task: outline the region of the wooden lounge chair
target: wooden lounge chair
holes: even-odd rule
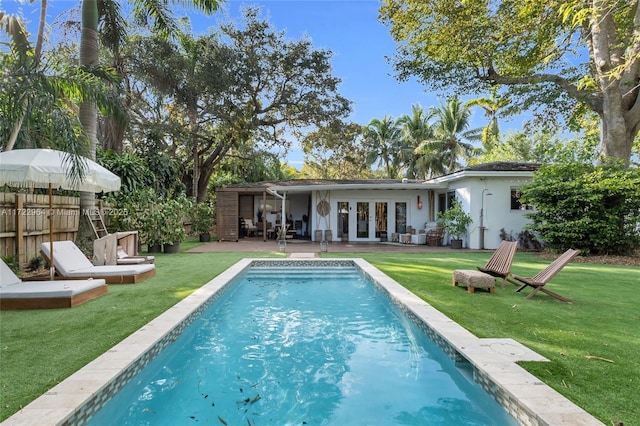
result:
[[[560,295],[549,290],[544,287],[558,272],[576,256],[579,254],[579,250],[569,249],[560,256],[540,272],[534,276],[529,278],[516,275],[512,277],[520,283],[513,283],[521,286],[515,291],[519,292],[529,285],[534,288],[525,298],[529,299],[539,291],[541,291],[565,303],[572,303],[572,301],[561,296]]]
[[[55,241],[53,244],[54,256],[54,261],[56,272],[65,279],[76,279],[99,278],[105,279],[108,284],[127,284],[136,283],[148,278],[153,277],[156,273],[155,265],[151,264],[117,265],[104,265],[96,266],[91,263],[77,246],[71,241]],[[49,242],[43,242],[40,246],[40,251],[46,259],[50,259]]]
[[[0,259],[0,310],[46,309],[67,308],[73,307],[108,293],[108,287],[104,279],[37,281],[21,281],[4,262]]]
[[[502,288],[504,288],[507,279],[511,272],[510,271],[511,267],[517,247],[517,242],[503,241],[493,254],[485,265],[477,268],[480,271],[498,278],[502,278]]]

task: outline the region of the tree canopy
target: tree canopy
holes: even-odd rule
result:
[[[314,49],[309,39],[289,40],[284,32],[275,30],[268,22],[260,18],[258,8],[247,8],[241,27],[233,22],[223,24],[220,30],[201,37],[184,36],[175,41],[152,36],[136,40],[131,56],[130,67],[135,78],[142,83],[138,92],[139,105],[144,106],[131,127],[139,126],[144,130],[153,129],[172,145],[172,151],[183,157],[183,183],[192,180],[195,172],[198,182],[194,196],[201,200],[206,197],[207,183],[217,165],[231,152],[241,155],[250,155],[249,147],[257,147],[255,152],[277,146],[288,147],[294,138],[314,129],[318,129],[346,116],[350,110],[350,102],[338,93],[339,79],[333,76],[330,62],[332,51]]]
[[[391,34],[399,44],[393,63],[400,79],[407,79],[414,76],[432,88],[440,89],[453,87],[462,92],[475,93],[486,91],[486,85],[501,85],[508,88],[513,110],[540,107],[539,112],[549,120],[560,115],[568,116],[589,109],[600,115],[602,134],[601,155],[620,159],[629,164],[634,141],[640,130],[640,13],[637,0],[605,0],[590,2],[579,0],[465,0],[383,0],[379,18],[391,28]]]

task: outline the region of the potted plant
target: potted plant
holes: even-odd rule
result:
[[[184,222],[185,214],[191,205],[190,200],[183,196],[168,200],[162,205],[161,214],[161,218],[159,228],[161,235],[161,241],[164,253],[178,253],[180,250],[180,244],[186,237],[186,231],[184,227]]]
[[[289,226],[287,223],[279,228],[277,232],[277,236],[279,251],[284,252],[286,248],[286,237]]]
[[[190,212],[190,217],[192,225],[192,229],[193,233],[198,234],[200,242],[206,242],[210,241],[210,230],[213,224],[214,216],[214,211],[211,205],[206,202],[196,203],[195,207]]]
[[[162,219],[162,204],[156,202],[148,203],[146,210],[140,215],[141,226],[139,228],[141,239],[147,243],[147,249],[148,253],[160,253],[162,250],[162,234],[160,226]]]
[[[450,208],[444,212],[438,212],[438,218],[442,228],[449,235],[452,248],[462,248],[462,238],[466,233],[469,226],[473,221],[470,215],[463,210],[460,202],[454,199]]]

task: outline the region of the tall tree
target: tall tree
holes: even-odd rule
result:
[[[467,102],[467,106],[478,106],[482,108],[488,120],[487,126],[483,130],[481,139],[485,152],[490,152],[495,144],[499,142],[500,132],[498,122],[498,117],[502,109],[503,109],[511,103],[511,98],[499,94],[499,86],[493,86],[490,90],[490,95],[487,97],[482,97],[471,100]]]
[[[183,156],[185,176],[193,177],[188,166],[194,157],[183,155],[186,149],[184,141],[196,141],[199,172],[196,197],[198,201],[206,199],[207,184],[216,167],[232,149],[237,153],[247,152],[246,146],[255,146],[257,150],[278,146],[288,148],[292,138],[345,117],[350,110],[350,102],[338,93],[339,79],[333,76],[330,64],[331,51],[314,49],[308,39],[293,41],[287,39],[283,31],[277,31],[266,21],[260,18],[258,8],[245,9],[242,27],[232,22],[224,24],[219,32],[198,38],[195,43],[204,45],[193,58],[195,73],[188,86],[197,88],[192,111],[197,110],[198,127],[190,126],[180,121],[187,111],[188,99],[179,97],[177,91],[165,92],[146,70],[157,69],[153,72],[170,82],[183,79],[183,73],[176,72],[174,68],[185,61],[184,51],[176,48],[173,40],[160,45],[158,40],[145,40],[136,54],[138,77],[150,83],[158,95],[167,96],[164,102],[152,101],[153,111],[162,110],[160,117],[169,118],[163,123],[156,123],[156,128],[162,128],[166,138],[174,140],[174,153]],[[149,90],[145,96],[154,96]]]
[[[354,123],[345,123],[337,120],[328,126],[323,127],[306,135],[302,142],[302,146],[305,156],[304,165],[300,173],[304,178],[331,179],[368,178],[372,175],[366,160],[367,153],[362,144],[362,126]]]
[[[111,48],[118,48],[123,38],[125,32],[118,2],[107,0],[82,0],[82,7],[80,53],[80,66],[90,69],[98,65],[98,27],[101,22],[103,26],[103,32],[112,36],[104,38],[111,42]],[[154,31],[166,35],[175,33],[177,26],[171,10],[170,2],[163,0],[131,0],[134,15],[143,23],[150,23]],[[79,117],[86,135],[89,140],[89,156],[95,160],[97,143],[97,109],[95,103],[86,100],[80,105]],[[208,14],[218,9],[219,0],[190,0],[186,2],[177,0],[174,3],[190,4]],[[92,209],[94,205],[94,194],[82,192],[81,197],[81,207],[85,209]]]
[[[477,83],[508,86],[513,99],[523,109],[537,104],[548,107],[545,116],[550,120],[562,113],[570,113],[578,102],[600,115],[602,131],[601,155],[620,159],[629,164],[634,139],[640,130],[640,10],[637,0],[553,0],[547,1],[523,0],[384,0],[380,15],[382,21],[391,27],[391,34],[400,45],[393,63],[401,79],[416,76],[431,87],[455,86],[463,91],[472,92],[485,89]]]
[[[384,178],[395,179],[400,177],[402,166],[402,154],[404,147],[404,142],[401,129],[397,121],[391,117],[385,116],[382,120],[375,118],[371,120],[364,130],[365,136],[365,145],[368,150],[367,160],[367,164],[371,166],[376,164],[384,167]]]
[[[188,129],[185,135],[193,160],[191,186],[191,193],[195,196],[198,192],[199,165],[198,140],[201,125],[200,118],[203,100],[211,83],[211,79],[201,59],[205,57],[207,49],[215,48],[207,38],[196,39],[190,33],[179,32],[175,40],[154,36],[142,39],[134,38],[132,43],[138,46],[133,55],[134,60],[132,65],[135,69],[136,74],[156,90],[170,97],[174,103],[173,108],[179,108],[179,114],[183,113],[187,123],[180,122],[180,126],[185,125]]]
[[[434,135],[432,139],[426,141],[419,149],[425,150],[430,153],[433,157],[442,159],[447,173],[454,172],[460,165],[459,158],[468,159],[473,155],[474,147],[471,142],[480,139],[481,129],[469,129],[470,123],[471,109],[469,105],[460,101],[456,95],[447,100],[445,104],[431,108],[431,115],[435,118],[434,129]]]
[[[576,138],[564,139],[559,134],[542,129],[531,128],[524,131],[519,131],[507,134],[500,143],[495,145],[491,152],[483,152],[481,156],[471,161],[476,164],[500,161],[533,162],[548,164],[593,163],[597,158],[597,141],[584,138],[580,140]]]
[[[424,152],[418,148],[433,137],[433,128],[429,121],[429,115],[421,105],[413,105],[411,114],[402,116],[398,119],[398,123],[401,127],[405,141],[402,157],[406,167],[406,177],[413,179],[428,179],[432,174],[433,170],[432,165],[427,160]]]
[[[42,13],[35,47],[30,43],[28,31],[19,17],[7,15],[0,12],[0,31],[6,32],[9,36],[8,51],[0,56],[3,83],[0,87],[0,138],[2,150],[7,151],[17,148],[51,148],[70,153],[72,161],[71,174],[80,179],[82,172],[82,162],[79,156],[86,154],[87,142],[82,132],[77,115],[77,105],[85,99],[91,99],[104,109],[114,111],[115,102],[108,95],[102,79],[75,66],[69,66],[56,58],[44,56],[42,61],[43,17]]]

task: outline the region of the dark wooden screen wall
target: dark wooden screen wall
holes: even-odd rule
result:
[[[217,239],[220,241],[238,241],[239,237],[238,202],[239,200],[238,193],[234,191],[218,191],[217,196]]]
[[[254,195],[240,195],[239,206],[239,213],[240,217],[251,220],[254,225],[257,221],[256,214],[257,216],[257,211],[254,211]]]

